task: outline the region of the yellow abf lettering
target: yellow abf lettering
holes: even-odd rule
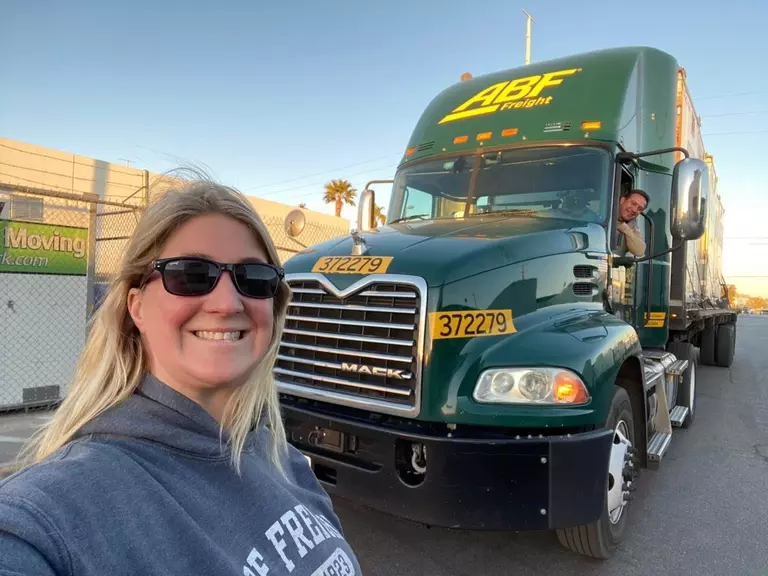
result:
[[[539,97],[543,90],[560,85],[565,77],[572,75],[582,69],[566,69],[512,80],[495,84],[481,91],[460,105],[442,119],[439,124],[476,116],[494,113],[500,110],[506,110],[514,108],[529,108],[549,104],[552,100],[552,96]]]

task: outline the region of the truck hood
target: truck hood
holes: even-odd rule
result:
[[[422,276],[430,287],[452,282],[499,267],[548,255],[588,250],[598,250],[605,247],[605,233],[598,224],[553,218],[524,216],[474,216],[469,218],[424,220],[392,224],[362,233],[369,249],[365,256],[390,256],[394,257],[386,273]],[[332,239],[301,251],[285,263],[286,273],[309,272],[320,256],[351,256],[354,240],[349,235]],[[333,274],[335,284],[342,289],[360,278],[356,275]]]

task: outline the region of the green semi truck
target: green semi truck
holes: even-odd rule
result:
[[[555,530],[562,545],[584,555],[608,559],[625,536],[629,503],[640,468],[658,468],[675,434],[695,422],[697,363],[729,367],[733,359],[737,316],[721,290],[722,208],[715,190],[714,164],[704,149],[682,70],[672,56],[651,47],[628,47],[579,54],[464,80],[440,92],[422,113],[394,177],[385,226],[373,226],[374,192],[367,186],[360,199],[357,228],[351,234],[304,248],[284,264],[293,295],[275,370],[289,441],[304,453],[329,493],[383,512],[428,525],[481,530]],[[639,257],[628,252],[618,220],[625,201],[643,200],[645,192],[648,203],[633,225],[646,247]],[[286,219],[287,234],[301,243],[302,220],[298,211]]]

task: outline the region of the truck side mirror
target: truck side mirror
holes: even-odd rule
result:
[[[374,208],[375,202],[375,195],[374,191],[366,187],[361,196],[358,207],[357,229],[360,233],[375,228]]]
[[[707,215],[709,192],[708,167],[703,160],[692,158],[685,158],[678,162],[674,167],[672,179],[672,192],[670,218],[670,229],[674,238],[685,241],[698,240],[704,233]]]
[[[284,231],[286,236],[301,246],[305,247],[307,246],[296,239],[306,228],[306,218],[304,213],[300,208],[296,208],[287,214],[284,221]]]

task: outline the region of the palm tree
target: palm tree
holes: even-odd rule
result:
[[[383,211],[381,206],[375,204],[374,209],[374,218],[376,222],[380,225],[384,225],[386,222],[386,215]]]
[[[335,202],[335,216],[340,217],[343,204],[355,206],[355,202],[357,191],[348,180],[336,179],[331,181],[324,186],[325,191],[323,199],[325,203],[331,203]]]

